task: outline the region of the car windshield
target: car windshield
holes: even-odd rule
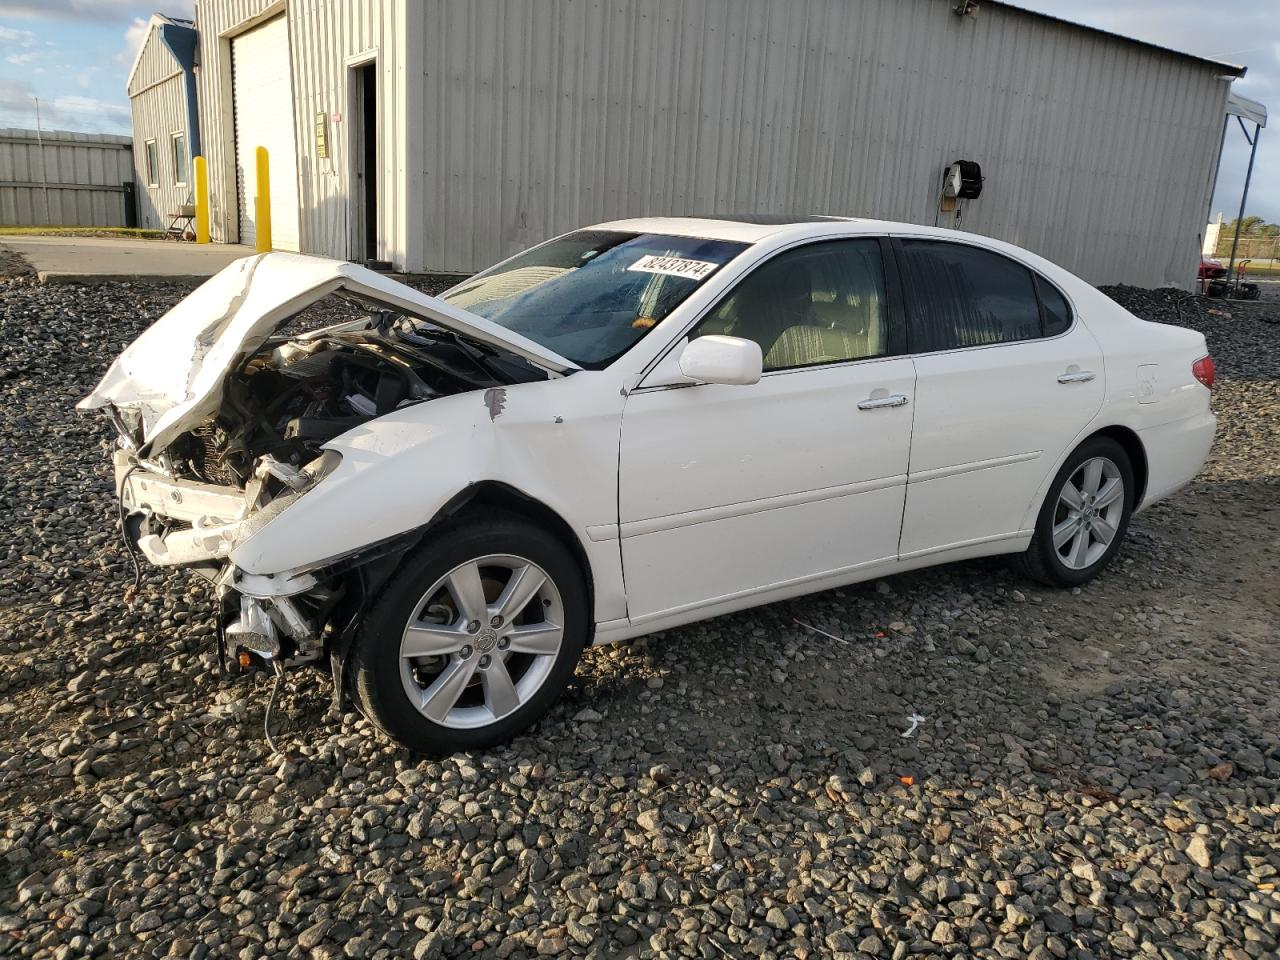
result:
[[[442,295],[443,300],[474,313],[555,351],[586,369],[600,369],[619,358],[720,268],[743,250],[746,244],[689,237],[593,230],[575,232],[532,249],[469,280]]]

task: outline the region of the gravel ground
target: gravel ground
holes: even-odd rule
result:
[[[71,410],[123,345],[183,294],[179,286],[41,287],[21,278],[0,287],[0,460],[6,533],[0,603],[0,955],[70,957],[416,957],[640,956],[1121,958],[1275,958],[1280,927],[1280,683],[1278,541],[1280,526],[1280,305],[1191,308],[1220,365],[1220,439],[1199,481],[1137,519],[1117,564],[1086,589],[1058,592],[1017,580],[999,560],[966,563],[802,598],[588,654],[569,696],[529,735],[490,753],[423,762],[376,741],[358,715],[325,720],[329,689],[319,673],[293,677],[277,728],[288,758],[271,755],[260,733],[267,681],[217,679],[208,593],[197,582],[148,570],[134,603],[123,600],[132,573],[115,535],[104,423]],[[1114,294],[1150,319],[1173,320],[1176,292],[1123,289]],[[903,737],[911,713],[924,717],[913,737]]]

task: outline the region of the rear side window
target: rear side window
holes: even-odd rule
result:
[[[1064,297],[1053,285],[1037,274],[1034,280],[1041,303],[1044,321],[1044,336],[1049,337],[1056,336],[1065,332],[1070,328],[1072,319],[1071,309]]]
[[[1029,340],[1042,336],[1042,316],[1031,270],[997,253],[959,243],[904,240],[901,244],[906,266],[906,284],[910,307],[915,353]]]

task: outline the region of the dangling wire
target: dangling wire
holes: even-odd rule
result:
[[[216,638],[219,678],[223,680],[228,678],[227,659],[226,625],[224,621],[224,615],[223,602],[219,600],[215,609]]]
[[[284,676],[283,666],[277,661],[273,661],[275,676],[271,692],[264,715],[264,734],[269,747],[274,754],[283,758],[287,757],[279,748],[273,739],[271,727],[272,716],[278,699]]]
[[[125,602],[130,605],[140,587],[141,581],[141,569],[135,545],[128,535],[123,497],[125,487],[132,473],[140,468],[140,464],[134,464],[125,472],[117,491],[117,502],[119,526],[122,540],[134,570],[134,577],[132,586],[125,591]]]

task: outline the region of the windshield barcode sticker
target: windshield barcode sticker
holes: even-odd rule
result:
[[[687,278],[696,281],[701,281],[715,270],[719,264],[702,261],[668,256],[646,255],[627,268],[630,271],[669,275]]]

